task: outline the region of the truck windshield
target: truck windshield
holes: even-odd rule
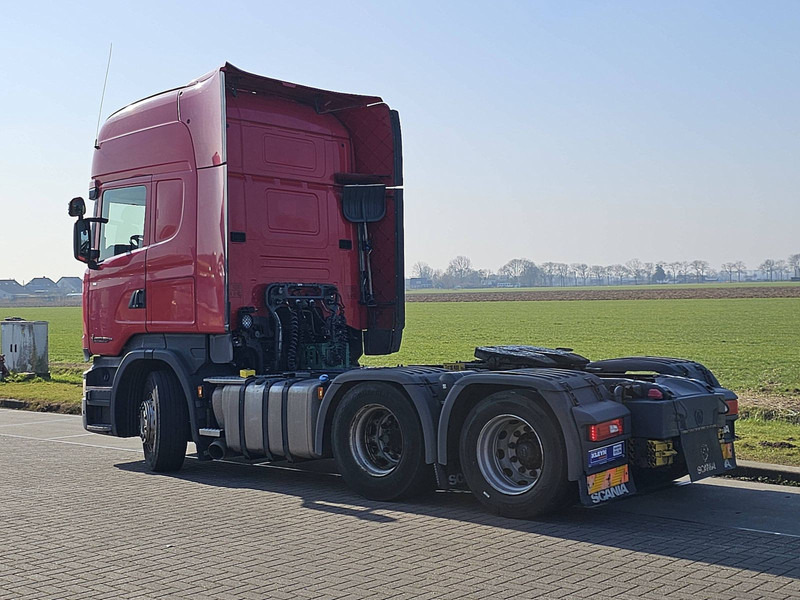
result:
[[[132,186],[132,187],[113,189],[105,191],[102,196],[102,216],[109,221],[101,226],[99,252],[99,261],[127,252],[134,250],[144,245],[145,206],[146,194],[146,186]]]

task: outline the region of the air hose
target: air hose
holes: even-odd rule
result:
[[[287,369],[294,372],[297,368],[297,355],[299,339],[299,319],[296,310],[290,310],[290,338],[287,350]]]

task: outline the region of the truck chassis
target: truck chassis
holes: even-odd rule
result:
[[[248,460],[296,462],[333,457],[346,483],[359,494],[375,500],[398,500],[436,489],[469,489],[487,509],[508,517],[527,518],[556,509],[577,496],[584,505],[593,506],[633,494],[637,485],[671,481],[688,473],[693,481],[735,468],[734,425],[738,410],[736,396],[699,363],[678,359],[637,357],[591,362],[567,350],[520,346],[476,348],[477,361],[447,365],[349,369],[338,372],[289,372],[277,374],[207,375],[208,364],[192,373],[184,367],[180,352],[166,344],[165,349],[133,351],[121,359],[98,358],[85,376],[84,423],[87,430],[104,434],[141,437],[147,464],[154,471],[176,471],[183,464],[187,441],[195,442],[200,460],[240,456]]]

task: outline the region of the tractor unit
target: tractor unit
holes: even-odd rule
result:
[[[405,321],[402,145],[399,115],[378,97],[332,92],[254,75],[227,64],[183,86],[139,100],[108,117],[96,141],[90,182],[91,217],[82,198],[72,199],[75,257],[87,265],[83,287],[84,355],[94,361],[84,376],[83,418],[86,431],[124,437],[141,436],[146,466],[159,473],[180,469],[190,441],[202,461],[235,456],[258,462],[333,458],[347,485],[369,499],[390,501],[437,489],[467,488],[490,510],[509,517],[527,518],[561,506],[576,494],[584,505],[597,505],[635,493],[637,483],[672,480],[688,473],[693,480],[734,469],[734,424],[738,411],[736,396],[699,363],[675,358],[632,357],[592,362],[568,349],[502,345],[476,348],[474,362],[369,369],[358,365],[362,355],[388,355],[399,350]]]

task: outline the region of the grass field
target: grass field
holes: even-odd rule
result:
[[[737,421],[735,425],[735,431],[738,438],[735,445],[737,458],[769,463],[800,466],[800,426],[778,419],[769,420],[748,418]]]
[[[722,383],[742,396],[742,405],[761,397],[781,398],[796,407],[800,397],[800,298],[759,298],[751,299],[679,300],[649,300],[434,303],[409,303],[402,351],[390,356],[365,358],[362,362],[368,365],[433,364],[444,361],[471,360],[476,345],[505,344],[528,344],[569,347],[592,359],[641,354],[678,356],[701,361],[715,372]],[[88,366],[82,362],[81,335],[81,308],[48,308],[0,309],[0,319],[10,315],[50,321],[50,354],[53,380],[18,383],[0,383],[0,397],[73,403],[80,399],[80,372]],[[777,460],[789,464],[799,464],[800,426],[781,422],[774,423],[758,419],[741,420],[736,431],[743,439],[739,452],[740,457],[755,460]],[[758,445],[764,435],[788,442],[789,446],[775,447]]]
[[[641,354],[676,356],[699,360],[713,370],[724,384],[739,392],[753,395],[800,396],[800,299],[753,299],[539,302],[408,303],[403,349],[390,357],[371,357],[363,361],[370,365],[424,363],[470,359],[475,346],[499,343],[570,347],[592,359]]]
[[[641,354],[678,356],[701,361],[715,372],[723,384],[744,395],[800,397],[800,298],[724,299],[708,300],[532,302],[414,303],[407,304],[407,323],[401,352],[389,356],[364,358],[363,363],[370,365],[418,364],[471,359],[475,346],[494,344],[533,344],[553,347],[566,346],[592,359]],[[6,309],[0,310],[0,319],[10,315],[50,321],[50,358],[55,377],[66,379],[84,369],[81,344],[81,309],[77,307]]]

